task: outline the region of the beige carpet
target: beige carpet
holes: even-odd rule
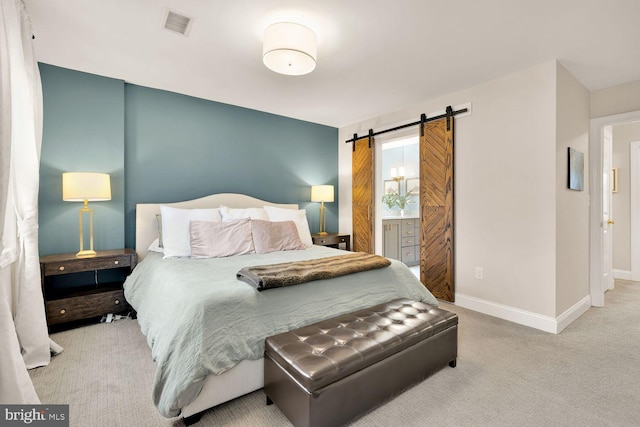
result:
[[[379,408],[356,421],[355,426],[640,426],[640,284],[617,281],[615,290],[607,292],[607,307],[591,309],[559,335],[553,335],[446,304],[441,306],[459,314],[459,356],[457,369],[446,368]],[[53,338],[66,349],[47,366],[30,371],[36,389],[43,403],[69,403],[71,426],[107,427],[128,426],[182,426],[181,419],[165,419],[158,414],[150,400],[154,370],[146,340],[141,334],[135,320],[122,320],[109,324],[97,324],[54,334]],[[263,391],[257,391],[206,412],[198,426],[290,426],[276,406],[265,406]]]

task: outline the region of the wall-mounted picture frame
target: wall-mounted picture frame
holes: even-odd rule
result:
[[[419,178],[409,178],[405,180],[406,190],[406,194],[411,195],[418,195],[420,191],[420,182]]]
[[[390,192],[394,192],[399,194],[400,190],[400,188],[399,181],[393,180],[385,180],[384,183],[384,194],[386,194]]]
[[[570,147],[568,147],[568,188],[572,190],[579,191],[584,191],[584,153],[581,152]]]
[[[618,191],[618,168],[614,168],[612,169],[611,180],[611,189],[612,193],[617,193]]]

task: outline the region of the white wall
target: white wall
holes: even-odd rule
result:
[[[630,141],[640,141],[640,122],[613,126],[613,167],[618,169],[618,192],[612,195],[613,211],[612,217],[615,221],[613,228],[613,269],[622,271],[629,274],[631,270],[631,226],[630,193]]]
[[[559,64],[557,68],[556,113],[557,120],[556,129],[556,247],[556,316],[559,316],[589,295],[589,157],[588,152],[590,117],[590,95],[587,89]],[[584,153],[584,191],[574,191],[567,188],[568,159],[567,146]],[[590,305],[587,300],[582,308],[584,311]]]
[[[591,118],[595,118],[623,113],[640,110],[640,80],[637,81],[591,92]]]
[[[536,326],[534,317],[544,323],[556,318],[556,182],[557,176],[556,111],[556,61],[551,61],[465,90],[430,100],[403,110],[341,128],[339,132],[340,210],[340,228],[342,232],[351,232],[351,145],[343,143],[356,132],[362,136],[371,128],[378,130],[394,125],[418,120],[421,113],[429,113],[442,110],[448,105],[457,105],[472,102],[472,115],[455,121],[455,257],[456,295],[458,303],[479,304],[496,315]],[[474,273],[476,265],[484,268],[484,280],[475,280]]]

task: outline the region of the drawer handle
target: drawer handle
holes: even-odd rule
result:
[[[65,267],[64,266],[60,266],[59,269],[59,271],[64,271],[65,269]]]
[[[117,305],[121,303],[120,302],[117,298],[114,302],[116,306]]]
[[[61,315],[64,315],[66,313],[66,309],[61,309],[60,312]]]
[[[321,243],[325,243],[326,241],[325,240],[321,240]]]
[[[414,243],[410,240],[407,240],[408,245],[409,244],[413,244]]]
[[[119,261],[117,260],[113,262],[115,263],[113,264],[118,265],[119,263]]]

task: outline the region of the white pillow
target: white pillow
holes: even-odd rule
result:
[[[255,219],[269,221],[268,216],[263,208],[247,208],[243,209],[237,208],[231,208],[221,205],[220,208],[220,212],[222,217],[222,221],[231,221],[243,219]]]
[[[274,222],[289,221],[293,221],[295,224],[302,244],[307,248],[311,247],[313,244],[305,210],[299,210],[280,208],[268,206],[264,206],[264,210],[266,211],[270,221]]]
[[[218,222],[222,220],[219,209],[183,209],[166,206],[161,206],[162,233],[163,237],[164,258],[179,257],[188,257],[191,255],[190,248],[190,234],[189,225],[190,221],[195,220]]]
[[[252,238],[251,220],[247,219],[240,219],[242,220],[219,222],[203,221],[190,221],[190,247],[192,256],[205,258],[222,257],[255,253]]]
[[[163,248],[162,228],[162,223],[161,214],[156,214],[156,224],[158,232],[158,246],[159,248]]]
[[[150,252],[153,252],[164,253],[164,251],[163,247],[160,246],[160,242],[158,237],[157,239],[154,240],[148,248],[149,253]]]

